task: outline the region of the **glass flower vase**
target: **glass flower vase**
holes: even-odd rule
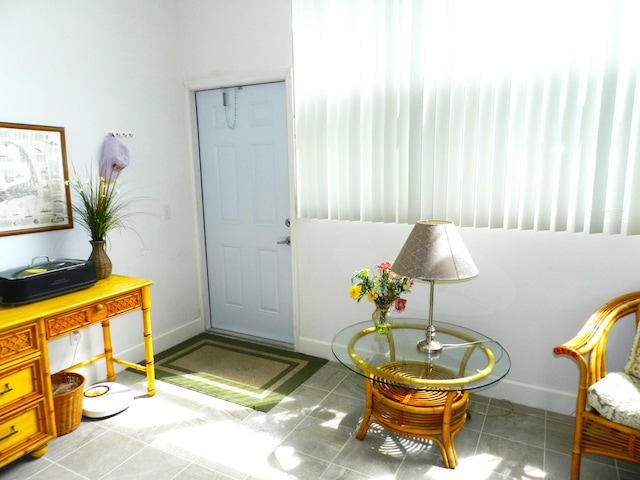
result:
[[[377,306],[372,315],[372,319],[377,333],[381,335],[386,334],[390,332],[390,327],[392,323],[391,309],[391,305],[386,306]]]

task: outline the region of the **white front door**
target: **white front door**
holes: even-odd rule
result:
[[[289,237],[289,173],[285,84],[279,82],[256,85],[201,91],[196,92],[196,102],[200,155],[211,325],[213,329],[293,344],[293,335],[290,246],[283,242]]]

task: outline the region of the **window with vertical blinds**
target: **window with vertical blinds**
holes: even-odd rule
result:
[[[461,226],[598,233],[640,234],[640,87],[638,79],[640,2],[633,0],[540,0],[534,1],[478,0],[293,0],[293,37],[298,209],[300,217],[382,222],[413,223],[420,219],[436,218],[450,220]]]

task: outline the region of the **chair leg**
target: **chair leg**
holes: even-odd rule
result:
[[[581,454],[579,453],[573,453],[572,455],[571,470],[571,480],[579,480],[580,473],[581,459]]]
[[[583,409],[577,410],[574,427],[574,434],[572,450],[571,471],[571,480],[579,480],[581,463],[581,454],[582,432],[584,421],[582,413]],[[581,403],[579,398],[578,402],[578,406],[585,405]]]

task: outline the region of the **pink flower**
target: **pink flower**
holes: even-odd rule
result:
[[[406,304],[407,300],[406,299],[398,298],[395,302],[395,309],[398,311],[402,311],[406,308]]]
[[[376,266],[378,268],[383,271],[390,271],[391,267],[391,263],[387,261],[388,262],[383,262]]]

